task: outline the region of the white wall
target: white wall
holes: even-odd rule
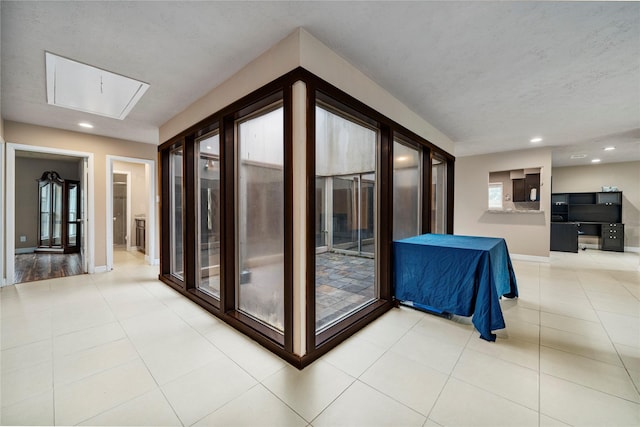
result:
[[[505,238],[511,254],[527,256],[548,258],[550,250],[550,214],[549,210],[551,189],[551,148],[506,152],[456,158],[455,166],[454,213],[454,234]],[[541,167],[540,207],[543,213],[488,213],[488,185],[490,172]]]
[[[553,192],[590,192],[601,191],[601,186],[617,186],[623,193],[622,220],[625,225],[625,246],[629,249],[636,251],[640,250],[640,162],[629,162],[554,168],[552,172],[553,177],[552,184]],[[588,243],[596,243],[589,240]]]
[[[106,180],[107,156],[111,155],[141,159],[156,160],[157,156],[157,147],[154,145],[87,134],[9,121],[5,121],[4,130],[6,141],[10,143],[57,149],[85,152],[91,152],[94,157],[94,178],[95,182],[94,195],[95,223],[86,225],[93,228],[95,235],[95,262],[96,268],[106,266]],[[153,259],[158,259],[157,249]],[[158,248],[157,239],[154,247]],[[152,171],[152,179],[156,179]]]
[[[159,134],[161,142],[165,142],[180,132],[217,111],[275,79],[300,66],[313,73],[354,97],[448,152],[453,154],[454,146],[450,139],[408,108],[376,83],[303,29],[299,28],[220,85],[201,97],[201,98],[161,126]]]

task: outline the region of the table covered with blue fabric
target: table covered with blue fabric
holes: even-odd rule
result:
[[[495,335],[492,331],[505,328],[504,320],[499,302],[501,296],[513,298],[518,296],[516,279],[505,241],[501,238],[495,238],[434,234],[426,234],[399,240],[393,242],[393,260],[394,292],[396,300],[413,302],[417,306],[425,306],[441,312],[465,316],[473,315],[472,322],[484,340],[495,341]]]

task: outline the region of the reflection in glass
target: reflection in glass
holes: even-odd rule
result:
[[[70,246],[76,246],[78,242],[77,241],[77,226],[76,222],[78,219],[78,212],[77,212],[79,203],[78,196],[78,184],[70,184],[68,188],[68,205],[67,220],[68,224],[67,237],[68,238],[67,245]]]
[[[416,149],[403,144],[395,139],[393,151],[394,155],[393,168],[393,239],[397,240],[421,234],[420,231],[421,205],[420,201],[421,185],[421,170],[420,151]]]
[[[170,153],[170,180],[171,196],[170,211],[171,231],[170,235],[171,245],[171,256],[170,273],[177,278],[183,280],[184,261],[183,256],[183,165],[183,150],[181,146]]]
[[[442,159],[434,157],[432,160],[432,189],[431,212],[431,233],[443,234],[447,234],[447,222],[446,218],[447,206],[447,163]]]
[[[220,147],[219,135],[217,131],[213,134],[208,135],[203,139],[198,141],[199,158],[198,163],[198,187],[197,192],[199,199],[198,219],[199,253],[199,268],[198,285],[199,289],[219,299],[220,295],[220,213],[221,209],[220,196]]]
[[[50,231],[49,226],[51,218],[50,217],[50,213],[51,199],[50,201],[51,187],[52,183],[46,183],[40,187],[40,246],[50,246]]]
[[[377,297],[375,273],[376,247],[376,160],[377,132],[356,120],[317,105],[316,110],[316,246],[315,268],[316,272],[316,332],[322,331],[371,302]]]
[[[283,107],[279,107],[237,122],[238,188],[237,223],[239,261],[237,283],[237,303],[238,309],[280,332],[284,330],[284,175],[283,171],[284,157],[284,128]]]
[[[326,249],[327,245],[328,232],[327,219],[323,208],[326,202],[326,180],[322,177],[316,177],[315,200],[316,209],[315,222],[315,231],[316,247]]]
[[[53,189],[53,220],[52,243],[53,246],[62,246],[62,204],[63,200],[62,195],[62,185],[54,184]]]

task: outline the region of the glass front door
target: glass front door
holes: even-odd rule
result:
[[[368,254],[373,255],[375,251],[374,244],[374,212],[375,174],[362,174],[344,177],[333,177],[332,230],[332,249],[358,254]]]
[[[65,252],[72,253],[79,252],[81,244],[82,220],[79,215],[81,211],[81,206],[80,187],[78,182],[69,181],[66,185],[67,201],[66,221],[67,225]]]
[[[78,181],[64,180],[54,171],[46,171],[39,181],[39,237],[38,242],[39,250],[71,253],[80,251],[80,219],[77,215],[80,211],[80,187]]]

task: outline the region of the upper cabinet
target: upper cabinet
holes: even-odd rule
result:
[[[600,192],[596,194],[596,204],[615,205],[622,205],[622,192]]]
[[[554,193],[551,198],[552,222],[562,222],[566,221],[573,222],[617,223],[622,223],[622,192],[587,192],[583,193]]]

